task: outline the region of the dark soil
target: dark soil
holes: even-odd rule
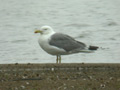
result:
[[[1,64],[0,67],[0,90],[120,90],[120,64],[29,64],[21,64],[15,63],[17,64]]]

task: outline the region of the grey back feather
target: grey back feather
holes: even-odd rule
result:
[[[67,35],[59,33],[54,33],[56,34],[52,35],[51,39],[49,40],[49,44],[63,49],[67,51],[67,52],[72,51],[76,50],[75,51],[77,50],[78,51],[77,49],[81,50],[85,49],[86,45],[84,43],[77,41],[71,37]]]

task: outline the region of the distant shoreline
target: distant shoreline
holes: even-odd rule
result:
[[[1,71],[3,68],[5,70],[6,68],[6,70],[11,68],[15,69],[14,68],[18,69],[18,70],[22,68],[22,69],[26,69],[24,68],[28,69],[28,68],[32,70],[32,69],[37,68],[41,68],[41,70],[46,70],[47,67],[47,71],[49,69],[50,71],[52,67],[52,70],[54,68],[56,70],[63,68],[65,69],[68,68],[68,70],[71,70],[71,68],[75,68],[73,69],[75,70],[79,68],[84,68],[82,69],[89,68],[87,69],[91,68],[95,69],[96,67],[105,68],[109,68],[107,67],[112,68],[117,68],[115,67],[120,68],[120,63],[64,63],[60,64],[52,63],[37,63],[39,64],[35,63],[25,63],[27,64],[22,63],[18,64],[20,63],[17,63],[13,64],[0,64]]]
[[[82,64],[87,65],[116,65],[114,64],[119,65],[120,65],[120,63],[63,63],[59,64],[53,63],[2,63],[4,64],[0,64],[1,65],[84,65]]]

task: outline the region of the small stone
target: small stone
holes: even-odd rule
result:
[[[104,88],[105,86],[105,84],[101,84],[100,87]]]
[[[21,85],[21,88],[24,89],[25,89],[25,86]]]
[[[31,83],[27,82],[25,83],[28,85]]]

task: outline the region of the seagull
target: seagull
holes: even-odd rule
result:
[[[71,37],[65,34],[60,33],[56,33],[53,29],[52,27],[48,26],[43,26],[39,29],[41,30],[35,30],[34,34],[35,33],[40,33],[40,38],[39,36],[38,42],[42,49],[47,52],[47,53],[52,55],[56,55],[57,59],[56,57],[56,63],[61,63],[61,55],[66,55],[76,53],[89,53],[93,52],[93,51],[98,49],[98,47],[96,46],[91,46],[87,47],[86,44],[85,44],[82,42],[78,41]]]

